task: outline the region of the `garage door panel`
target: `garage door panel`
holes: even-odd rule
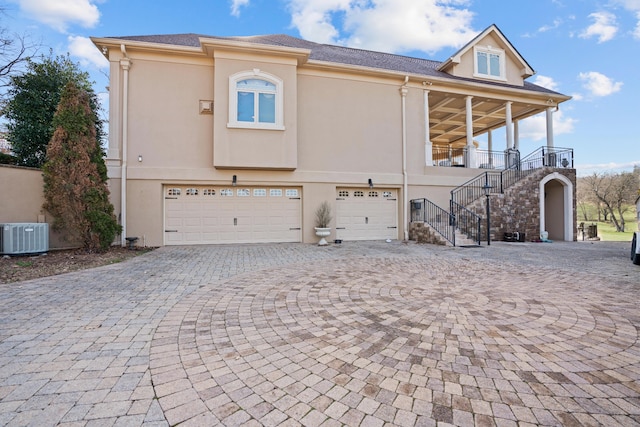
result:
[[[397,239],[397,190],[393,189],[388,190],[354,189],[338,189],[336,205],[336,237],[345,240],[364,240]]]
[[[190,244],[237,243],[268,242],[301,242],[301,202],[298,189],[276,188],[229,188],[209,186],[205,187],[167,186],[165,190],[165,245]],[[298,197],[287,197],[287,192]]]

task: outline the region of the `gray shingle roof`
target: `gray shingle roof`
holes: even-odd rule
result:
[[[246,42],[251,43],[307,49],[311,51],[309,59],[321,61],[408,73],[416,75],[432,76],[447,79],[465,81],[474,81],[497,86],[523,88],[496,82],[490,82],[453,76],[437,69],[443,62],[431,60],[399,55],[340,46],[316,43],[283,34],[225,37],[189,33],[181,34],[113,37],[107,37],[119,40],[126,40],[182,46],[200,47],[199,38],[205,38]],[[536,92],[554,94],[558,93],[526,81],[524,81],[524,89]]]

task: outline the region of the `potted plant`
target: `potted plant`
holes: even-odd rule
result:
[[[323,246],[328,244],[325,238],[329,236],[331,232],[329,225],[332,219],[331,207],[327,201],[323,201],[318,207],[315,212],[315,231],[317,236],[322,238],[317,245]]]

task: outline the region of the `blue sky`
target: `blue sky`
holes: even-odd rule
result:
[[[0,23],[12,33],[24,34],[42,45],[40,51],[46,54],[51,47],[56,54],[68,53],[94,78],[96,91],[106,98],[108,81],[106,61],[90,41],[89,37],[186,33],[224,36],[283,33],[313,41],[414,56],[443,61],[474,36],[491,24],[496,24],[537,73],[528,80],[572,97],[554,116],[555,146],[574,148],[578,174],[585,175],[594,172],[629,170],[640,163],[640,133],[636,128],[640,119],[637,106],[640,89],[637,66],[640,49],[640,0],[542,0],[507,3],[502,0],[182,0],[0,0],[5,12]],[[520,145],[523,156],[545,144],[544,117],[534,117],[520,123]],[[494,147],[499,148],[505,139],[504,132],[498,131],[493,135]],[[477,138],[486,148],[486,136]]]

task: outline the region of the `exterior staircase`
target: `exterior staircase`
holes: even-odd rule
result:
[[[492,227],[493,234],[508,229],[514,231],[522,230],[531,237],[538,226],[534,219],[539,216],[538,205],[530,196],[537,193],[537,183],[553,169],[573,169],[573,149],[541,147],[522,159],[517,156],[518,161],[503,170],[489,170],[481,174],[452,190],[449,211],[442,209],[427,199],[416,199],[411,201],[411,231],[416,241],[428,243],[455,245],[480,245],[483,236],[486,236],[486,221],[482,220],[486,207],[486,199],[491,198],[491,206],[496,214],[492,214],[492,224],[495,216],[499,227]],[[522,203],[523,197],[527,199],[530,203]]]

